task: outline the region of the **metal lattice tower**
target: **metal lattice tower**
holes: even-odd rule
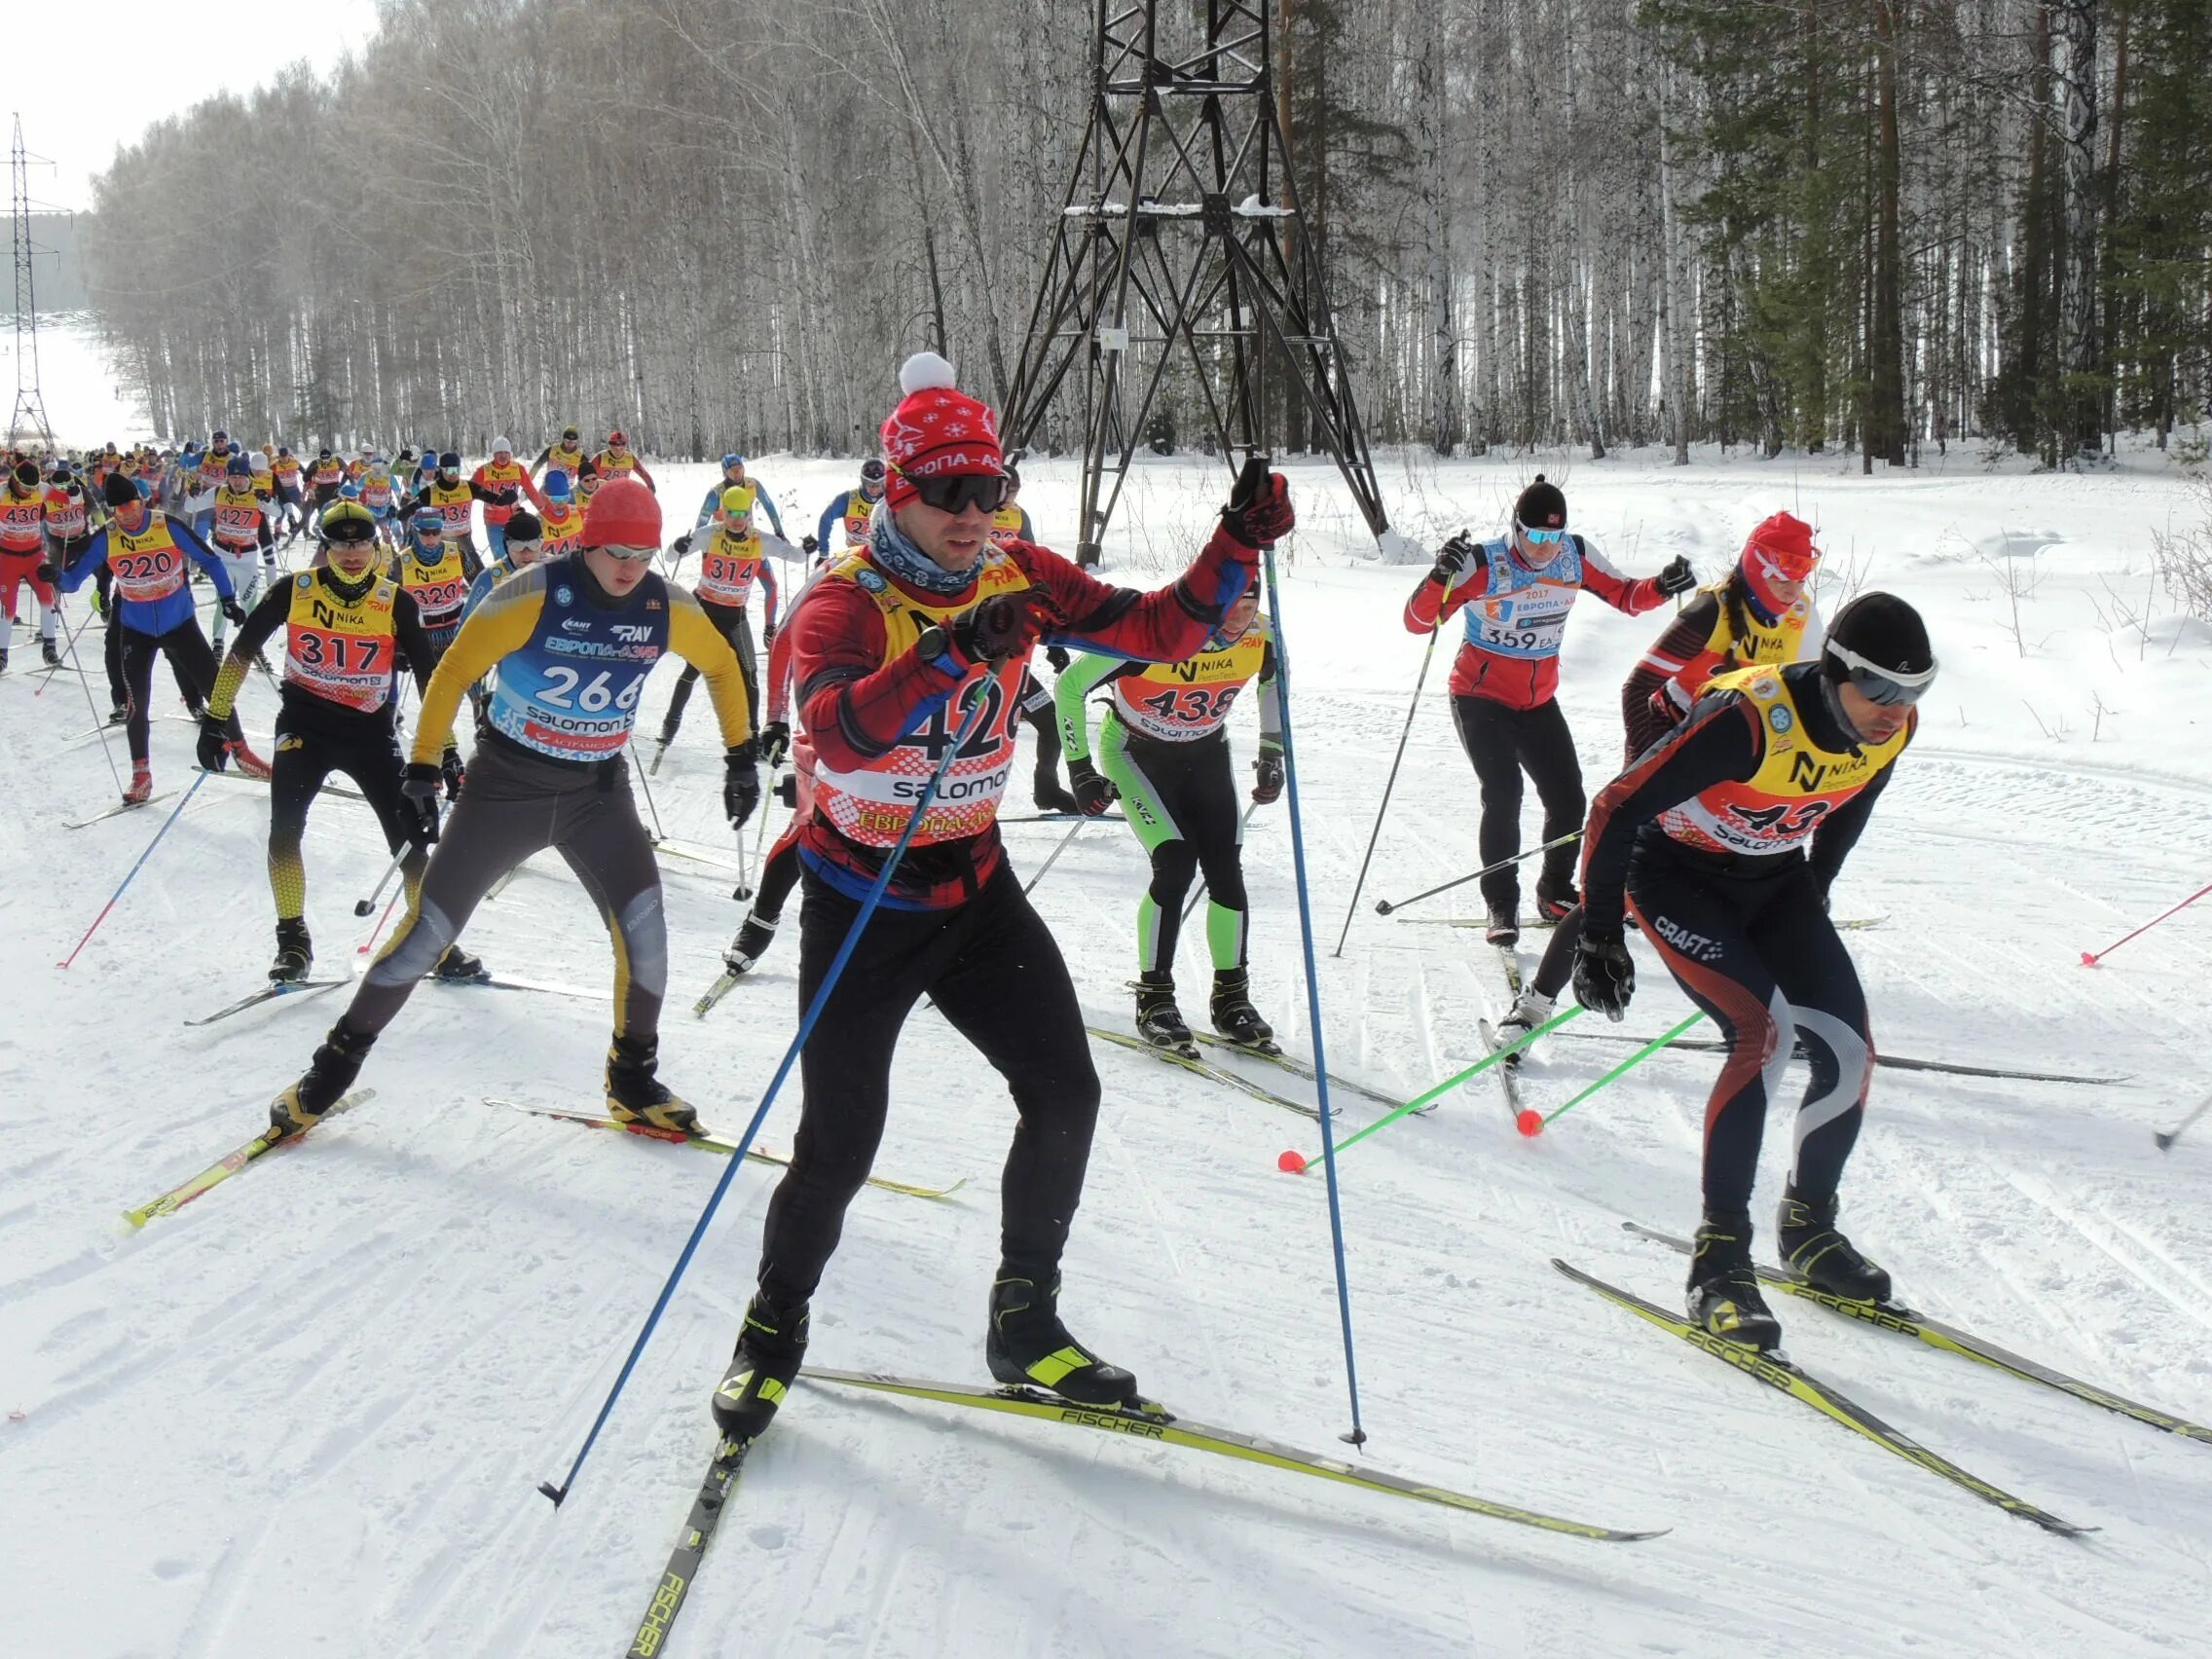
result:
[[[1193,372],[1180,386],[1200,404],[1225,461],[1270,445],[1292,398],[1303,404],[1311,448],[1332,453],[1371,531],[1381,539],[1388,525],[1312,241],[1302,215],[1273,87],[1270,0],[1203,0],[1203,18],[1188,0],[1096,0],[1094,97],[1008,403],[1008,447],[1028,445],[1072,373],[1080,382],[1084,461],[1079,562],[1092,565],[1163,384],[1180,359]]]
[[[20,116],[15,115],[12,147],[12,208],[17,391],[7,436],[12,448],[21,435],[36,434],[50,451],[54,448],[54,438],[43,402],[37,352],[37,322],[33,264],[36,255],[50,251],[35,244],[30,234],[30,200],[27,183],[28,157],[23,142]]]

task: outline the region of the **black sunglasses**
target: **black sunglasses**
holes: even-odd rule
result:
[[[921,500],[932,508],[948,513],[958,513],[973,507],[993,512],[1005,504],[1011,493],[1011,482],[1004,474],[964,474],[917,478],[907,475]]]

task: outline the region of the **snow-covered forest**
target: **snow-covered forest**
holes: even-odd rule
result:
[[[1279,111],[1376,442],[1425,442],[1444,454],[1544,442],[1838,448],[1899,462],[1961,442],[2070,460],[2130,427],[2167,431],[2212,392],[2212,17],[2198,0],[1286,0],[1272,44]],[[760,0],[393,0],[368,49],[326,79],[296,68],[248,100],[214,98],[124,150],[101,183],[90,255],[105,321],[166,433],[230,424],[303,439],[421,439],[480,450],[495,432],[619,423],[659,453],[865,448],[889,366],[913,348],[941,344],[980,393],[1006,394],[1091,96],[1093,9],[1057,0],[962,0],[919,11],[881,0],[779,5]],[[1203,38],[1205,6],[1161,6],[1162,52]]]

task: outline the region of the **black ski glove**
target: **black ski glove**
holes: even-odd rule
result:
[[[762,728],[759,739],[761,757],[773,766],[782,764],[788,756],[791,733],[788,721],[772,720]]]
[[[231,749],[226,720],[211,714],[203,714],[197,747],[197,757],[203,769],[213,772],[221,772],[227,769]]]
[[[1025,656],[1054,613],[1051,605],[1039,593],[998,594],[947,622],[925,632],[924,641],[934,636],[945,644],[941,653],[926,659],[947,673],[963,677],[977,665]]]
[[[742,827],[758,805],[760,793],[756,762],[759,751],[758,741],[750,739],[725,751],[724,809],[732,828]]]
[[[457,747],[449,746],[444,752],[439,768],[448,802],[458,801],[466,771]]]
[[[1659,590],[1663,595],[1674,596],[1691,590],[1696,584],[1696,577],[1686,555],[1678,555],[1658,572],[1655,578]]]
[[[59,571],[52,562],[42,561],[36,568],[35,573],[40,581],[52,584],[56,580]]]
[[[439,795],[443,780],[441,767],[433,762],[412,761],[406,766],[401,792],[415,820],[409,828],[409,838],[420,846],[428,847],[439,839]]]
[[[1119,798],[1118,790],[1112,782],[1101,775],[1088,757],[1070,757],[1068,764],[1070,784],[1080,812],[1088,817],[1101,816]]]
[[[1476,555],[1476,548],[1469,540],[1464,531],[1447,541],[1440,550],[1428,577],[1430,581],[1447,591],[1463,578],[1468,571]]]
[[[1576,947],[1571,977],[1578,1002],[1586,1009],[1603,1014],[1612,1022],[1621,1021],[1635,991],[1635,970],[1619,923],[1604,927],[1585,914],[1583,933]]]
[[[1285,772],[1281,751],[1263,742],[1260,754],[1254,764],[1256,780],[1249,796],[1254,803],[1263,805],[1272,804],[1279,798],[1285,786]]]
[[[820,544],[816,536],[810,534],[802,536],[801,549],[806,554],[811,555],[818,551]]]
[[[1264,457],[1253,456],[1245,462],[1222,515],[1222,528],[1241,545],[1256,550],[1274,544],[1295,526],[1296,519],[1283,475],[1269,470]]]
[[[1070,652],[1063,646],[1058,645],[1048,645],[1046,653],[1048,662],[1056,674],[1066,672],[1071,665],[1072,659]]]
[[[679,535],[672,544],[675,557],[679,560],[687,554],[690,549],[692,538],[691,533],[687,532]]]
[[[219,608],[222,615],[234,624],[242,625],[248,620],[246,613],[234,595],[221,600]]]

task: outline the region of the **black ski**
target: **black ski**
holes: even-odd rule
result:
[[[1813,1286],[1788,1268],[1756,1265],[1760,1279],[1790,1295],[1815,1304],[1851,1320],[1920,1341],[1939,1350],[1957,1354],[2017,1378],[2037,1382],[2161,1430],[2212,1445],[2212,1429],[2131,1400],[2011,1352],[1987,1340],[1896,1303],[1870,1303],[1842,1298]],[[1688,1240],[1631,1222],[1623,1222],[1624,1230],[1689,1255],[1693,1247]]]
[[[2027,1070],[1984,1067],[1881,1052],[1873,1056],[1875,1065],[1893,1069],[2011,1081],[2029,1081],[2088,1086],[2113,1086],[2130,1082],[2134,1074],[2076,1075]],[[1584,1029],[1563,1034],[1572,1039],[1641,1047],[1650,1038]],[[1683,1037],[1667,1044],[1670,1049],[1706,1052],[1723,1051],[1725,1045],[1719,1039]]]
[[[1895,1455],[1929,1470],[1991,1504],[2063,1536],[2076,1536],[2097,1530],[2074,1525],[1982,1480],[1924,1447],[1821,1379],[1806,1372],[1777,1350],[1765,1350],[1714,1335],[1626,1291],[1587,1274],[1557,1257],[1552,1259],[1555,1269],[1610,1301],[1739,1371],[1797,1400]]]
[[[313,995],[350,983],[346,977],[291,981],[271,984],[203,1017],[189,1019],[183,1022],[190,1027],[209,1025],[266,1002],[290,995]]]
[[[126,801],[94,814],[87,819],[65,824],[67,830],[75,830],[171,798],[175,792],[165,792],[142,801]]]
[[[1275,1094],[1248,1079],[1176,1049],[1162,1048],[1135,1035],[1099,1027],[1086,1027],[1092,1038],[1147,1054],[1207,1080],[1230,1088],[1258,1100],[1319,1122],[1319,1109]]]
[[[670,1556],[661,1579],[624,1659],[658,1659],[734,1490],[752,1442],[724,1438],[718,1442],[681,1535]]]

